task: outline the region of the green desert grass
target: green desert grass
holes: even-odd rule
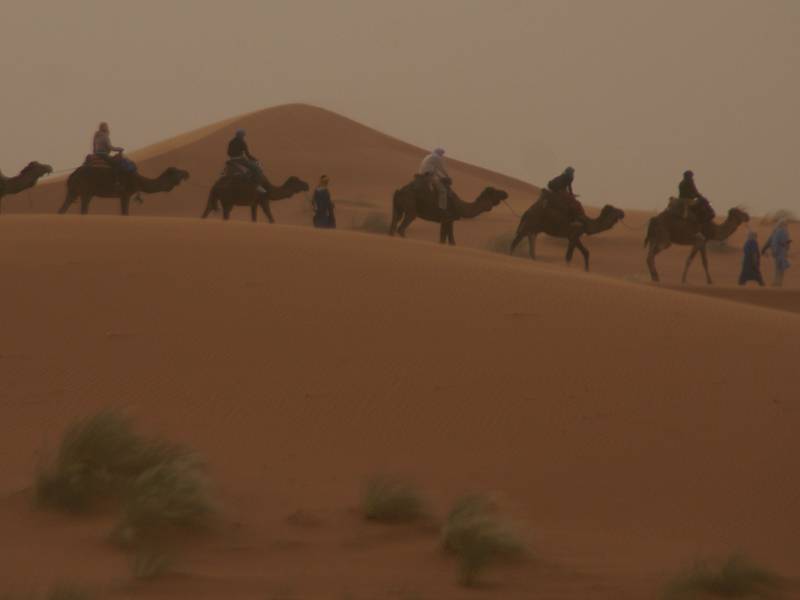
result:
[[[425,517],[425,504],[418,490],[411,484],[398,479],[386,476],[377,476],[368,480],[364,487],[362,495],[362,510],[364,517],[368,520],[389,523],[409,522]]]
[[[779,576],[741,556],[736,555],[730,557],[717,566],[704,562],[697,563],[673,579],[666,588],[664,595],[665,600],[697,600],[714,597],[725,598],[770,598],[782,586]]]
[[[502,520],[497,514],[492,504],[482,496],[467,496],[458,500],[450,512],[444,525],[442,535],[442,544],[445,551],[458,558],[460,582],[466,586],[475,586],[481,573],[488,565],[517,560],[525,554],[525,546],[521,536],[510,522]]]
[[[371,211],[359,219],[354,218],[353,229],[360,231],[371,233],[388,234],[390,229],[390,224],[389,217],[383,212]]]
[[[147,440],[135,432],[130,419],[117,410],[105,410],[95,415],[72,424],[65,433],[61,441],[55,458],[51,464],[41,467],[37,475],[35,490],[37,500],[43,505],[70,511],[82,511],[90,509],[98,502],[124,494],[127,486],[141,474],[151,468],[180,456],[182,451],[176,446],[155,440]]]
[[[147,579],[161,575],[169,566],[165,549],[171,536],[177,531],[200,530],[209,526],[217,511],[203,464],[195,454],[179,446],[160,439],[145,438],[135,431],[131,420],[120,411],[106,410],[73,424],[65,432],[54,461],[39,470],[36,483],[36,498],[42,505],[70,511],[85,511],[107,502],[121,512],[118,521],[111,534],[111,541],[134,550],[133,573],[136,578]]]
[[[122,515],[113,534],[114,539],[123,544],[136,544],[142,541],[149,542],[175,530],[186,530],[195,531],[207,528],[216,512],[216,507],[212,499],[209,482],[200,461],[188,455],[155,466],[140,474],[132,484],[124,500]]]

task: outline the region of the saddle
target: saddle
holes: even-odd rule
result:
[[[704,224],[713,220],[715,216],[715,212],[706,198],[699,198],[694,200],[683,198],[670,197],[666,211],[673,216],[683,220]]]
[[[95,154],[90,154],[85,157],[84,165],[93,168],[100,168],[115,169],[126,172],[135,173],[138,169],[135,163],[129,159],[121,156],[116,156],[109,159]]]

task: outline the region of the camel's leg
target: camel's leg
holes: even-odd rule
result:
[[[390,237],[396,235],[398,225],[403,215],[402,211],[394,210],[393,208],[392,213],[392,219],[389,232]]]
[[[267,218],[269,223],[273,224],[275,221],[271,211],[271,204],[268,199],[264,199],[260,201],[260,205],[263,211]]]
[[[210,213],[215,211],[216,210],[210,198],[205,209],[202,215],[201,216],[202,219],[206,219],[209,215]]]
[[[121,215],[125,216],[129,216],[130,197],[126,195],[120,198],[120,203]]]
[[[711,285],[713,283],[709,272],[706,248],[706,243],[703,243],[700,248],[701,258],[702,263],[706,276],[707,280],[707,284]]]
[[[447,233],[448,241],[450,245],[455,245],[454,230],[454,222],[450,220],[447,224],[446,229]]]
[[[565,260],[568,265],[570,264],[576,247],[576,240],[571,238],[568,241],[568,245],[565,256]]]
[[[229,203],[223,203],[223,219],[225,220],[229,220],[233,205]]]
[[[688,271],[691,263],[696,255],[700,249],[700,245],[696,244],[692,248],[690,254],[687,258],[684,269],[682,277],[682,283],[685,284],[687,280]]]
[[[251,219],[253,223],[257,222],[257,217],[258,205],[257,203],[253,203],[250,208],[251,208]]]
[[[584,258],[585,266],[585,271],[588,272],[589,270],[589,260],[590,254],[589,250],[585,247],[580,238],[577,238],[574,243],[574,247],[577,247],[582,254]]]
[[[65,200],[63,204],[58,211],[58,214],[63,214],[67,212],[76,198],[76,195],[68,191]]]
[[[653,282],[659,282],[659,276],[656,269],[655,262],[655,257],[658,251],[655,244],[651,244],[649,247],[646,262]]]
[[[406,213],[401,223],[398,228],[397,232],[401,237],[405,237],[406,230],[415,219],[417,214],[410,213]]]
[[[88,214],[91,197],[90,195],[85,194],[81,196],[81,204],[80,211],[82,215]]]
[[[511,245],[510,246],[510,253],[513,257],[513,255],[518,245],[525,236],[523,234],[517,233],[512,241]]]
[[[443,244],[447,241],[447,227],[446,222],[442,222],[440,225],[440,243]]]

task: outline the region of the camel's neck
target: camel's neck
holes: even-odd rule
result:
[[[473,218],[478,216],[483,213],[491,210],[492,206],[490,202],[486,201],[480,197],[474,201],[470,203],[462,201],[458,202],[458,213],[463,218]]]
[[[712,223],[711,233],[712,233],[711,239],[718,241],[724,241],[729,237],[737,230],[741,223],[738,219],[728,216],[728,218],[722,223],[718,225]]]
[[[588,219],[586,227],[586,235],[592,235],[606,231],[612,228],[616,224],[616,219],[611,215],[602,216],[602,215],[595,219]]]
[[[33,170],[23,171],[18,176],[7,178],[3,178],[3,185],[5,193],[16,193],[32,187],[37,182],[41,175]]]
[[[163,175],[156,179],[152,179],[139,175],[137,176],[139,191],[146,193],[156,193],[170,191],[177,185],[170,178]]]
[[[271,186],[267,189],[269,189],[268,196],[270,200],[280,200],[289,198],[297,192],[291,188],[287,186],[287,181],[279,187]]]

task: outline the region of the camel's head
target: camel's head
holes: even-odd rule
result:
[[[22,174],[26,174],[30,173],[34,174],[38,177],[54,172],[52,166],[35,161],[31,161],[22,171]]]
[[[605,205],[601,210],[600,217],[612,220],[616,223],[617,222],[624,219],[625,215],[624,211],[615,207],[611,205]]]
[[[479,200],[489,203],[491,207],[495,207],[501,202],[508,198],[508,192],[491,187],[487,187],[480,195]]]
[[[745,223],[749,222],[750,218],[749,214],[740,207],[732,207],[728,212],[728,218],[736,221],[740,223]]]
[[[310,189],[308,183],[295,176],[290,176],[287,180],[284,186],[294,193],[305,192]]]
[[[188,171],[176,168],[177,167],[168,167],[163,173],[162,177],[167,178],[173,185],[177,186],[182,182],[188,180],[190,175]]]

